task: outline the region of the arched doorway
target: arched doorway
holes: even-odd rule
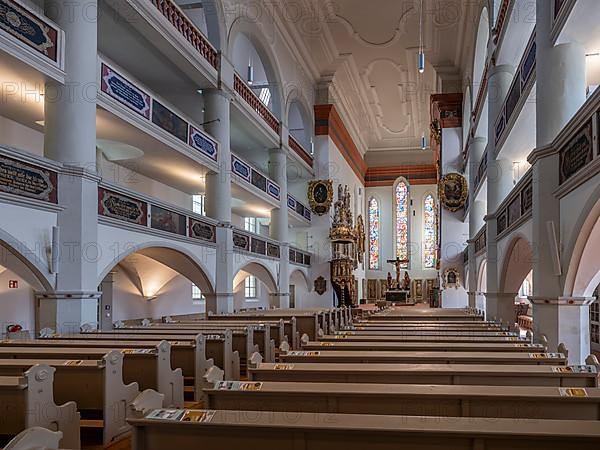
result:
[[[205,312],[205,295],[214,293],[213,283],[206,270],[195,256],[181,249],[171,248],[163,246],[151,246],[121,255],[115,262],[102,273],[99,289],[102,293],[99,309],[99,327],[103,329],[111,329],[114,322],[136,319],[151,318],[157,319],[166,316],[200,314]]]
[[[295,308],[303,308],[313,306],[307,304],[307,300],[310,298],[309,294],[311,290],[310,282],[306,274],[303,270],[297,269],[292,271],[289,284],[290,286],[290,307]]]
[[[15,326],[22,328],[22,333],[18,333],[10,337],[34,337],[38,331],[35,292],[52,292],[52,283],[46,266],[47,262],[42,259],[42,255],[33,252],[23,244],[13,238],[2,230],[0,230],[0,315],[2,327],[0,331],[0,339],[8,336],[9,330],[16,330]]]
[[[258,262],[250,262],[239,269],[235,275],[233,281],[234,303],[234,310],[239,311],[243,310],[262,309],[269,309],[272,305],[272,294],[278,293],[277,283],[269,268]]]

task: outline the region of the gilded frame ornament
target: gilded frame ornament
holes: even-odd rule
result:
[[[453,288],[458,289],[460,286],[460,275],[457,269],[453,268],[448,268],[444,270],[442,278],[442,288],[446,289],[447,288]]]
[[[333,200],[333,184],[332,180],[311,180],[308,185],[308,199],[311,210],[316,214],[320,216],[327,214],[331,207]]]
[[[468,186],[465,177],[457,173],[450,173],[441,178],[439,189],[439,198],[444,208],[452,212],[458,211],[459,209],[464,208],[468,193]]]

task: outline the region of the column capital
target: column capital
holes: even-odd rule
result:
[[[569,306],[588,306],[592,304],[596,299],[595,297],[561,297],[553,298],[549,297],[533,296],[529,296],[528,299],[535,305],[546,305]]]

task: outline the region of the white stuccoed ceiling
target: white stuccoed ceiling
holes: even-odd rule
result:
[[[474,30],[481,10],[480,2],[467,2],[459,0],[424,0],[424,43],[427,65],[425,74],[418,74],[417,57],[419,45],[419,18],[420,0],[319,0],[321,11],[321,28],[319,33],[299,33],[310,52],[311,58],[322,80],[333,80],[334,101],[342,104],[341,112],[362,152],[396,152],[407,157],[420,149],[421,137],[424,132],[429,137],[429,116],[430,94],[461,91],[462,71],[470,66],[471,50]],[[456,80],[453,88],[451,80]]]

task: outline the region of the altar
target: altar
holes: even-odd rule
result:
[[[414,301],[411,300],[410,295],[410,291],[401,289],[394,289],[386,291],[385,298],[386,302],[391,303],[397,305],[414,305]]]

